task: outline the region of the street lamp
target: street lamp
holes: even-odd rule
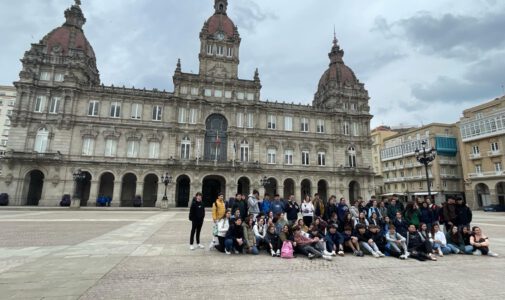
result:
[[[271,184],[270,183],[269,179],[265,176],[264,177],[260,179],[260,183],[262,187],[263,185],[264,189],[267,185]]]
[[[161,179],[162,181],[165,186],[164,195],[162,199],[162,207],[163,209],[167,209],[168,207],[167,188],[168,184],[172,182],[172,176],[169,175],[167,171],[166,173],[161,176]]]
[[[80,207],[80,202],[82,198],[83,190],[82,192],[83,187],[82,185],[83,183],[86,179],[86,175],[81,169],[77,169],[77,170],[73,172],[73,179],[75,183],[74,188],[74,195],[72,201],[72,207]]]
[[[432,148],[431,147],[429,151],[426,151],[426,141],[423,140],[421,143],[422,147],[422,152],[418,149],[415,150],[415,152],[416,160],[420,163],[424,165],[425,169],[426,178],[428,191],[428,196],[431,201],[431,189],[428,170],[428,164],[436,159],[436,152],[437,151]]]

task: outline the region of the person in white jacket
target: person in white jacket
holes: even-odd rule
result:
[[[305,225],[310,228],[310,226],[312,223],[315,209],[313,204],[309,195],[306,195],[304,201],[301,205],[300,209],[302,214],[303,220]]]
[[[266,230],[265,222],[264,218],[259,218],[255,225],[253,226],[253,230],[256,237],[256,245],[258,248],[263,244],[265,240]]]
[[[394,225],[390,224],[387,232],[385,236],[387,243],[387,247],[389,247],[391,255],[397,257],[398,257],[399,254],[399,258],[404,259],[408,258],[410,254],[407,250],[406,239],[406,238],[397,233]]]
[[[231,212],[230,210],[227,210],[223,218],[219,219],[217,223],[218,234],[217,235],[219,243],[220,244],[214,246],[219,251],[224,253],[225,252],[224,243],[226,234],[230,226],[230,222]]]
[[[438,251],[439,256],[443,256],[445,254],[450,254],[452,249],[448,247],[445,235],[440,229],[440,227],[438,224],[434,224],[433,227],[433,249]]]
[[[259,205],[263,200],[260,200],[259,197],[259,193],[257,190],[253,190],[253,193],[248,196],[248,202],[247,200],[248,209],[248,213],[253,215],[253,217],[255,220],[257,216],[260,212]]]

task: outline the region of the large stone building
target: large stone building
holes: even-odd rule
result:
[[[260,188],[260,180],[265,176],[270,179],[265,188],[270,193],[277,192],[285,197],[293,193],[298,200],[305,194],[319,193],[325,198],[332,194],[352,199],[358,196],[369,197],[374,191],[371,151],[369,94],[343,60],[344,53],[335,37],[329,56],[329,66],[320,79],[312,105],[298,105],[260,101],[261,81],[257,70],[252,80],[238,79],[240,36],[237,28],[227,14],[228,0],[215,0],[214,13],[205,23],[199,35],[201,44],[199,55],[200,65],[198,74],[185,73],[178,61],[173,79],[174,91],[168,92],[101,85],[94,51],[84,34],[83,27],[86,20],[78,3],[65,11],[65,23],[47,34],[39,43],[33,44],[22,59],[23,67],[16,85],[17,100],[12,119],[11,139],[0,186],[0,191],[9,193],[12,205],[57,205],[63,194],[72,194],[74,187],[72,174],[77,168],[85,172],[87,178],[78,188],[82,193],[81,205],[93,205],[99,195],[113,197],[112,205],[130,206],[135,195],[141,195],[146,206],[158,205],[165,189],[159,177],[168,171],[174,182],[168,185],[168,198],[172,206],[187,206],[191,194],[202,190],[207,206],[220,191],[231,197],[235,192],[249,193],[253,188]]]
[[[505,156],[505,96],[468,109],[463,112],[463,116],[458,124],[460,129],[460,145],[462,156],[463,173],[465,178],[465,189],[469,205],[474,209],[481,208],[486,205],[497,204],[505,205],[505,173],[503,167]]]
[[[16,89],[12,86],[0,86],[0,140],[0,157],[4,156],[6,152],[11,123],[10,118],[13,112],[14,107],[16,98]]]
[[[426,142],[425,150],[433,149],[437,151],[436,159],[429,166],[428,173],[432,197],[439,203],[444,202],[448,196],[464,196],[463,182],[461,166],[460,152],[458,148],[458,127],[454,124],[444,124],[434,123],[418,128],[412,129],[384,139],[384,144],[381,150],[382,173],[384,182],[384,191],[386,195],[399,194],[410,200],[416,197],[424,197],[428,195],[428,186],[424,166],[416,160],[415,153],[416,149],[422,150],[422,141]]]

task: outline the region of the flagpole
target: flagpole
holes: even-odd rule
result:
[[[234,141],[233,148],[234,148],[233,155],[233,159],[232,164],[233,168],[235,166],[236,152],[236,144]]]
[[[215,159],[215,163],[217,163],[218,155],[218,147],[219,143],[218,145],[219,137],[219,131],[217,131],[216,138],[216,143],[215,141],[216,146]]]
[[[197,139],[197,154],[196,161],[197,165],[199,164],[200,154],[200,141],[201,140]]]

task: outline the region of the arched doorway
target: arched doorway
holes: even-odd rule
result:
[[[490,193],[489,189],[487,185],[483,183],[480,183],[476,185],[475,190],[476,197],[478,206],[481,207],[485,206],[490,205]]]
[[[38,206],[42,195],[44,180],[44,175],[41,171],[37,170],[33,170],[26,175],[25,180],[25,184],[28,188],[26,195],[26,205],[31,206]]]
[[[83,181],[79,183],[78,190],[80,201],[80,206],[83,207],[87,206],[90,194],[91,184],[92,177],[90,173],[86,171],[81,172],[83,173],[85,177]]]
[[[129,207],[133,206],[133,201],[136,195],[135,196],[136,191],[137,177],[132,173],[128,173],[123,176],[121,190],[121,196],[120,198],[121,206],[125,207]]]
[[[223,177],[215,175],[211,175],[204,178],[202,183],[202,187],[203,201],[206,207],[211,207],[214,202],[217,198],[218,194],[222,192],[226,196],[226,181]]]
[[[277,192],[277,185],[278,187],[277,181],[275,178],[271,177],[269,178],[268,179],[268,183],[269,184],[265,185],[265,193],[267,193],[270,195],[270,199],[273,199],[273,197]]]
[[[246,177],[242,177],[238,180],[237,193],[244,195],[249,195],[250,193],[250,180]],[[231,194],[230,196],[232,196]]]
[[[352,205],[357,200],[360,195],[360,187],[359,183],[355,181],[351,181],[349,185],[349,203]]]
[[[207,118],[206,123],[206,127],[204,151],[204,159],[208,161],[227,161],[227,135],[228,123],[225,117],[219,114],[213,114]]]
[[[306,179],[303,179],[301,183],[301,197],[302,197],[301,201],[303,201],[303,200],[307,195],[312,196],[311,193],[311,184],[310,180]]]
[[[143,206],[146,207],[155,207],[158,196],[158,176],[154,174],[149,174],[144,178],[143,193],[142,197],[143,199]]]
[[[496,189],[497,201],[499,205],[505,205],[505,182],[498,182],[496,186]]]
[[[287,179],[284,181],[283,188],[283,195],[284,199],[290,199],[288,198],[292,195],[295,195],[295,187],[294,180],[292,179]]]
[[[176,206],[179,207],[187,207],[189,206],[190,196],[190,179],[187,175],[182,175],[177,178],[176,185]]]
[[[318,183],[318,192],[320,199],[322,199],[324,203],[327,203],[328,198],[327,194],[328,184],[326,180],[319,180]]]
[[[107,173],[103,173],[100,177],[99,184],[99,192],[98,196],[101,197],[108,197],[111,199],[113,198],[114,182],[115,178],[113,174],[109,172],[105,172]]]

